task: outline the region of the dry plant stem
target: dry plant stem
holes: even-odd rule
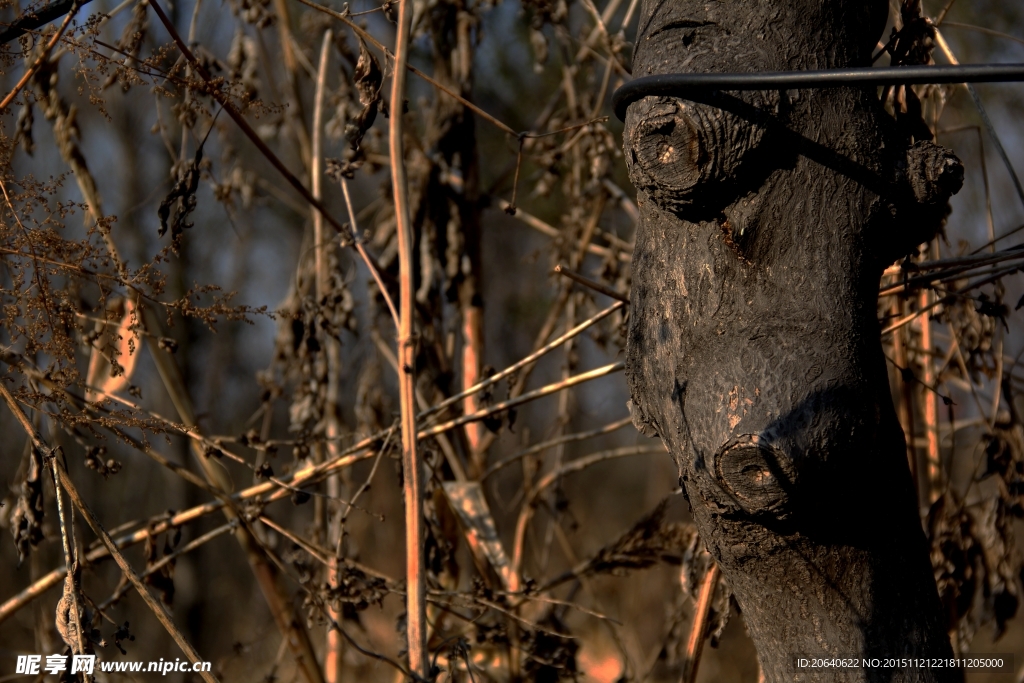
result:
[[[581,333],[607,316],[623,307],[622,303],[616,303],[591,317],[514,364],[493,375],[487,379],[443,401],[420,414],[417,418],[421,419],[456,403],[471,393],[476,393],[515,373],[522,368],[535,362],[541,357],[558,348],[567,341]]]
[[[629,417],[590,431],[564,435],[547,441],[536,444],[496,463],[491,466],[481,475],[480,480],[482,481],[507,466],[516,462],[524,457],[546,450],[551,447],[571,442],[584,440],[610,433],[631,424],[633,420]]]
[[[897,367],[896,374],[896,381],[900,389],[901,400],[897,404],[899,422],[904,434],[909,468],[912,476],[917,484],[919,479],[916,452],[913,441],[914,435],[913,386],[903,378],[901,370],[908,367],[908,358],[904,331],[897,330],[892,336],[893,352]],[[891,310],[895,316],[901,315],[903,304],[901,299],[893,302]]]
[[[333,32],[329,29],[324,32],[320,51],[313,108],[313,122],[310,170],[312,192],[316,199],[322,200],[322,176],[323,106],[330,50]],[[327,350],[328,395],[325,413],[327,438],[326,449],[330,459],[337,458],[339,450],[337,438],[341,435],[338,422],[337,389],[337,375],[340,364],[340,350],[336,339],[328,338],[326,342]],[[317,301],[322,301],[328,290],[328,240],[324,234],[322,213],[313,210]],[[336,629],[327,629],[323,668],[325,683],[339,683],[342,676],[343,638]],[[326,530],[329,546],[333,547],[340,542],[338,521],[330,514]],[[337,558],[332,555],[327,563],[327,580],[330,587],[337,587],[339,578]],[[339,474],[328,477],[327,494],[333,498],[341,497]],[[336,623],[342,616],[331,604],[327,604],[327,616]],[[281,0],[277,4],[277,10],[282,19],[287,16],[287,5]],[[282,39],[290,39],[290,31],[282,26]],[[293,56],[290,43],[286,52]],[[294,91],[294,77],[291,84]],[[351,225],[355,232],[354,220]]]
[[[374,261],[370,258],[363,245],[346,178],[342,177],[340,182],[350,221],[350,227],[355,243],[355,247],[372,275],[387,305],[397,330],[400,324],[398,312]]]
[[[1016,192],[1022,203],[1024,203],[1024,188],[1000,139],[976,90],[971,83],[963,83],[965,88],[972,99],[995,148],[1008,172],[1014,185]],[[959,62],[939,29],[935,27],[933,34],[937,45],[951,64],[956,66]]]
[[[413,240],[403,142],[403,128],[406,70],[412,19],[412,0],[401,0],[399,12],[391,93],[392,113],[389,119],[389,140],[398,250],[400,291],[398,336],[399,390],[401,417],[403,492],[405,507],[405,535],[407,596],[406,609],[409,668],[413,675],[426,679],[428,671],[425,570],[423,552],[423,501],[422,470],[417,453],[415,390],[415,340],[413,330],[415,310]]]
[[[996,365],[993,386],[993,395],[989,420],[988,418],[989,429],[993,428],[998,418],[999,407],[1001,399],[1001,394],[1004,364],[1003,356],[1004,338],[1001,330],[996,333],[998,335],[995,344],[995,361]]]
[[[927,445],[926,457],[927,463],[927,502],[929,506],[936,501],[941,494],[941,465],[939,447],[937,397],[935,392],[926,389],[923,396],[924,406],[924,422]],[[935,385],[934,363],[931,355],[932,345],[930,315],[926,312],[920,319],[921,361],[923,368],[922,379],[927,388]],[[929,302],[929,290],[922,290],[920,297],[920,305],[922,309],[927,309]]]
[[[180,557],[196,549],[222,535],[232,530],[237,526],[237,522],[229,522],[198,537],[170,553],[162,557],[156,562],[147,566],[139,578],[146,578]],[[101,612],[107,609],[119,600],[129,589],[129,585],[125,584],[117,588],[111,596],[97,607]]]
[[[471,422],[481,420],[490,415],[516,406],[563,390],[581,383],[623,370],[624,362],[617,362],[583,373],[575,375],[533,391],[499,403],[494,404],[473,414],[465,415],[442,424],[424,429],[419,434],[420,439],[445,432],[455,427]]]
[[[66,587],[65,592],[71,594],[71,617],[75,632],[74,653],[81,654],[85,653],[79,599],[79,590],[75,580],[75,570],[78,562],[74,556],[73,522],[69,523],[64,507],[63,497],[56,468],[56,454],[43,450],[39,450],[44,444],[37,443],[37,437],[33,430],[30,434],[34,446],[47,462],[52,474],[62,539],[62,543],[67,573],[65,580]],[[5,391],[5,400],[9,396]]]
[[[963,263],[936,269],[930,273],[913,277],[908,280],[884,287],[879,292],[879,296],[884,296],[906,292],[921,287],[925,287],[961,275],[968,277],[972,275],[969,271],[1010,260],[1024,259],[1024,254],[1016,248],[1008,252],[999,252],[995,254],[985,254],[983,258],[972,261],[965,259]]]
[[[280,51],[284,61],[289,101],[286,113],[293,134],[297,142],[302,162],[312,169],[311,160],[312,156],[310,138],[304,124],[302,100],[299,93],[297,76],[298,68],[294,43],[290,26],[290,19],[286,0],[275,0],[274,4],[279,34]]]
[[[118,548],[131,547],[170,529],[183,526],[222,509],[226,505],[221,500],[196,506],[167,518],[163,515],[141,522],[147,527],[117,539],[116,544]],[[52,571],[0,605],[0,624],[30,602],[60,582],[66,576],[66,568],[60,568]],[[331,473],[372,456],[373,452],[365,447],[359,451],[330,463],[330,467],[318,466],[309,466],[292,475],[292,482],[301,483],[321,472]],[[251,487],[231,496],[232,501],[247,500],[270,492],[267,502],[278,500],[289,494],[288,490],[279,488],[274,483],[265,483]],[[92,563],[109,556],[109,551],[102,547],[86,553],[85,563]]]
[[[74,110],[63,101],[52,85],[48,82],[44,84],[37,81],[36,86],[39,99],[47,104],[43,109],[47,118],[52,124],[53,135],[62,158],[72,171],[78,186],[118,274],[120,281],[130,288],[129,274],[113,240],[109,226],[103,219],[102,205],[95,180],[89,168],[76,138],[73,134]]]
[[[942,22],[943,26],[963,29],[978,32],[1008,40],[1024,45],[1024,39],[985,27],[975,25],[956,22]]]
[[[533,229],[549,237],[558,238],[562,233],[556,228],[516,206],[515,217]],[[587,252],[604,258],[615,255],[620,261],[627,262],[631,261],[631,249],[612,249],[591,243],[586,246]],[[498,199],[498,206],[503,210],[509,209],[512,205],[504,199]]]
[[[687,643],[686,657],[683,675],[681,679],[682,683],[695,683],[697,676],[697,672],[707,629],[707,621],[713,596],[719,580],[720,570],[717,563],[713,563],[705,577],[700,590]]]
[[[1018,270],[1019,266],[1011,266],[996,272],[992,275],[964,286],[944,297],[938,298],[926,307],[895,322],[882,329],[881,335],[886,335],[912,322],[936,306],[953,301],[958,297],[972,290],[998,280],[1005,276]]]
[[[25,72],[13,89],[0,102],[0,112],[4,111],[17,96],[48,57],[50,52],[62,36],[78,11],[79,6],[76,2],[67,14],[59,28],[54,34],[45,46],[42,52],[33,63]]]
[[[322,200],[322,126],[324,93],[326,84],[327,69],[332,32],[328,29],[324,34],[321,46],[319,66],[314,99],[311,161],[310,170],[312,195],[318,200]],[[316,282],[318,300],[326,294],[327,288],[326,240],[323,232],[323,217],[320,211],[313,209],[312,216],[314,231]]]
[[[559,264],[555,266],[554,272],[562,275],[572,280],[604,295],[627,304],[630,302],[628,297],[601,283],[593,280],[582,275]]]
[[[70,526],[66,520],[59,479],[51,462],[50,468],[53,476],[56,497],[58,504],[58,513],[60,521],[65,561],[68,572],[65,578],[66,590],[71,596],[71,614],[72,624],[75,629],[75,641],[72,649],[74,653],[81,654],[85,652],[84,645],[82,638],[83,634],[81,620],[81,610],[79,602],[78,587],[75,582],[73,566],[77,563],[72,559],[71,544],[68,538],[67,530]]]
[[[451,468],[456,481],[465,481],[467,478],[465,470],[459,457],[447,436],[439,433],[436,438],[446,460]],[[398,363],[398,359],[380,336],[376,330],[371,330],[371,336],[380,353],[384,356],[391,368],[396,372],[396,376],[401,374]],[[418,387],[415,391],[416,401],[420,409],[425,411],[428,407],[428,403]]]
[[[63,467],[60,461],[45,444],[4,384],[0,381],[0,395],[32,441],[33,445],[47,461],[53,472],[56,481],[58,500],[62,487],[117,563],[126,577],[133,585],[161,623],[179,646],[188,659],[194,663],[202,661],[198,654],[174,624],[169,614],[161,603],[151,595],[131,566],[82,499]],[[201,672],[202,678],[209,683],[216,683],[217,679],[208,672]],[[80,640],[82,632],[80,624],[76,617],[76,625]],[[70,560],[70,550],[66,548],[67,560]],[[76,598],[74,605],[76,616],[78,607]],[[79,639],[79,649],[83,648]]]

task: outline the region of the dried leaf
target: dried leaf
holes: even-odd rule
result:
[[[195,209],[197,205],[196,194],[201,175],[200,165],[203,159],[203,143],[199,143],[193,160],[184,170],[179,171],[176,183],[169,193],[161,202],[158,209],[158,216],[160,221],[159,236],[164,236],[170,227],[172,238],[172,243],[176,249],[181,236],[184,230],[192,227],[193,223],[187,221],[188,217]],[[174,215],[171,219],[171,211],[174,210]]]
[[[638,521],[634,526],[615,541],[598,551],[577,573],[611,573],[625,570],[646,568],[663,561],[676,564],[685,562],[686,552],[694,544],[698,542],[695,528],[689,524],[665,522],[664,518],[669,499],[664,499],[653,511]]]
[[[27,464],[25,476],[21,484],[17,501],[10,520],[11,529],[19,558],[18,563],[19,568],[32,547],[38,545],[43,539],[42,525],[44,516],[42,480],[42,460],[36,449],[29,444],[26,448],[26,458]]]
[[[75,621],[72,617],[72,613],[75,603],[75,588],[72,574],[68,573],[65,579],[63,592],[56,608],[55,626],[62,639],[73,652],[78,652],[78,633]],[[78,623],[82,625],[83,630],[87,629],[89,621],[82,605],[82,601],[78,600],[79,618]],[[83,646],[88,646],[89,641],[88,634],[83,634],[82,642]]]
[[[173,578],[175,561],[171,560],[145,576],[144,582],[159,591],[162,602],[168,605],[172,605],[175,592],[175,586]],[[154,534],[150,534],[146,539],[145,548],[146,566],[148,570],[162,558]],[[174,551],[171,545],[171,538],[166,538],[162,555],[167,555]]]
[[[358,149],[364,135],[374,123],[381,98],[381,90],[383,78],[379,64],[376,58],[369,50],[363,41],[359,38],[360,52],[353,74],[358,96],[362,109],[353,122],[348,123],[344,129],[347,137],[353,150]]]

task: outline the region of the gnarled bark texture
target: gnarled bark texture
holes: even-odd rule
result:
[[[642,213],[635,248],[627,365],[635,424],[661,436],[675,459],[696,524],[736,596],[768,681],[954,681],[959,671],[913,668],[797,673],[791,656],[951,657],[910,477],[904,440],[891,400],[876,316],[878,284],[883,268],[935,234],[963,175],[958,159],[931,142],[902,138],[872,89],[836,89],[708,95],[697,101],[652,96],[629,106],[623,144]],[[803,70],[867,65],[888,16],[886,0],[783,0],[753,3],[746,0],[643,0],[633,76],[675,72]]]

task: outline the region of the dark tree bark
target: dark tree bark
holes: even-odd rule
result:
[[[768,681],[952,681],[962,678],[958,671],[916,668],[795,673],[791,656],[948,657],[951,653],[916,505],[903,437],[890,396],[876,313],[879,279],[883,268],[935,234],[963,177],[958,159],[931,142],[910,140],[883,109],[873,89],[835,89],[710,95],[696,102],[651,96],[629,107],[623,144],[641,212],[635,248],[627,363],[634,421],[641,430],[661,436],[675,460],[697,527],[732,588]],[[754,3],[743,0],[643,0],[633,76],[678,72],[798,70],[866,66],[887,19],[886,0],[784,0]]]

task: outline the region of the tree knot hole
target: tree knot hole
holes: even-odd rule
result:
[[[749,514],[756,515],[767,514],[782,518],[789,507],[791,487],[795,478],[791,460],[780,450],[767,442],[759,435],[745,434],[731,440],[714,456],[712,471],[717,483],[730,498],[733,503]]]

